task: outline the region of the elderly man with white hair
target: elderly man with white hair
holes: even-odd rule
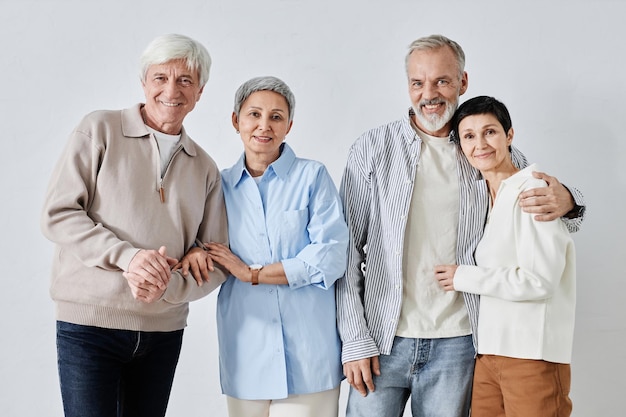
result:
[[[199,42],[184,36],[171,33],[154,39],[141,56],[141,79],[146,101],[123,110],[93,112],[84,117],[72,133],[52,175],[44,206],[41,223],[44,235],[57,245],[52,270],[51,295],[56,304],[58,368],[65,415],[69,417],[164,416],[181,347],[189,301],[203,297],[222,283],[226,277],[220,269],[213,268],[197,281],[170,269],[198,241],[215,241],[227,243],[227,222],[219,170],[209,155],[189,137],[183,126],[183,120],[199,100],[208,77],[211,63],[209,54]]]

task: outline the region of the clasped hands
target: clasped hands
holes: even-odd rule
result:
[[[177,259],[167,256],[166,250],[166,246],[162,246],[157,250],[140,249],[129,264],[128,271],[124,271],[123,275],[126,279],[128,284],[135,299],[143,302],[150,303],[159,300],[164,293],[171,278],[171,268],[178,263]]]
[[[167,256],[166,247],[162,246],[157,250],[140,249],[129,264],[128,271],[124,271],[123,275],[126,279],[134,299],[147,303],[151,303],[160,299],[165,292],[171,278],[171,272],[180,269],[183,276],[187,277],[190,270],[199,287],[202,286],[204,281],[210,281],[209,272],[214,270],[213,262],[208,252],[198,247],[192,248],[181,261],[175,258]]]

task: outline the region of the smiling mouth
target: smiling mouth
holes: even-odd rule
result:
[[[444,106],[439,104],[437,105],[423,105],[420,112],[421,116],[431,121],[435,121],[442,117],[444,110]]]
[[[446,103],[444,100],[438,99],[434,99],[430,100],[423,100],[420,102],[420,106],[424,112],[429,113],[437,112],[441,107],[445,107]]]
[[[162,102],[160,103],[167,107],[176,107],[182,105],[179,103],[172,103],[160,101]]]
[[[272,139],[273,138],[264,136],[262,137],[258,136],[254,136],[254,139],[259,142],[266,143],[271,141]]]

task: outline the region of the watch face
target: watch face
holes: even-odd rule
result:
[[[258,270],[262,269],[263,266],[259,264],[253,264],[248,267],[252,270]]]

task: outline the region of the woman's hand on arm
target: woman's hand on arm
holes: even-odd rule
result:
[[[192,247],[187,253],[180,262],[173,267],[174,270],[181,269],[181,274],[185,277],[187,277],[190,271],[199,286],[202,286],[204,281],[208,282],[210,279],[209,273],[214,271],[214,267],[212,258],[209,255],[207,251],[199,247]]]
[[[247,264],[244,263],[239,257],[232,253],[229,247],[220,243],[206,243],[207,251],[208,254],[213,261],[221,265],[232,275],[244,282],[251,282],[251,272]]]
[[[209,254],[213,260],[224,267],[233,276],[243,282],[251,283],[252,273],[248,265],[232,252],[228,246],[218,243],[206,243]],[[273,284],[277,285],[289,283],[286,276],[284,269],[281,262],[277,262],[272,264],[266,265],[259,271],[259,284]]]
[[[457,269],[459,265],[436,265],[435,268],[435,277],[443,290],[448,291],[455,291],[454,282],[454,276]]]

